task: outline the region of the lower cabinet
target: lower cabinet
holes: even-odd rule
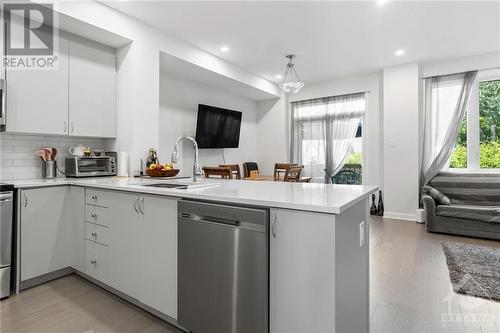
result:
[[[108,246],[86,239],[85,241],[84,268],[84,272],[91,277],[104,283],[106,283],[109,281],[110,271],[110,262],[109,255]]]
[[[280,209],[271,209],[270,214],[271,223],[270,240],[270,333],[335,332],[335,217],[332,215]]]
[[[20,282],[68,267],[81,269],[83,264],[83,211],[84,189],[72,186],[56,186],[54,187],[38,188],[19,191],[20,209],[19,226],[21,246],[20,257]]]
[[[143,303],[177,320],[177,203],[178,199],[154,196],[144,196],[140,198],[141,200],[141,208],[144,213],[141,225],[141,256],[138,267],[141,273],[140,280],[140,292],[139,300]]]
[[[135,194],[128,192],[93,189],[73,186],[54,186],[20,191],[20,244],[21,282],[68,267],[72,267],[105,284],[172,318],[177,319],[177,199],[161,196]],[[90,190],[94,197],[107,199],[105,207],[99,203],[84,199]]]
[[[94,278],[122,292],[148,306],[175,319],[177,315],[177,199],[160,196],[139,195],[115,191],[108,191],[92,190],[96,196],[107,197],[107,208],[87,204],[86,214],[85,249],[85,273]]]

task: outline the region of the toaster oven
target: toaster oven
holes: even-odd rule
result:
[[[67,177],[83,177],[106,176],[113,176],[117,174],[116,162],[114,157],[110,156],[80,156],[76,157],[67,157],[65,160],[65,173]]]

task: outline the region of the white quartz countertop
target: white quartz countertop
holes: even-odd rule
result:
[[[311,183],[295,183],[264,181],[232,180],[203,179],[191,188],[183,189],[148,187],[143,185],[163,182],[170,183],[187,184],[191,183],[191,178],[164,179],[158,180],[154,179],[110,177],[79,178],[70,178],[17,180],[9,181],[17,188],[28,188],[63,185],[72,185],[114,190],[119,190],[142,193],[220,202],[300,210],[326,213],[339,214],[378,190],[376,186],[353,185],[338,185]]]

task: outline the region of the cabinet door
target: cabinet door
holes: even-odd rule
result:
[[[177,199],[155,196],[144,196],[141,202],[141,207],[144,212],[144,216],[141,225],[141,232],[140,243],[142,247],[140,264],[140,301],[145,304],[177,320]]]
[[[108,236],[108,267],[106,267],[107,277],[103,282],[132,297],[138,298],[140,265],[140,243],[139,236],[140,232],[139,225],[140,220],[139,215],[134,206],[137,196],[132,194],[116,192],[110,192],[109,201],[109,214],[105,215],[110,219],[105,223],[109,225]]]
[[[64,268],[73,265],[74,254],[73,231],[73,225],[66,220],[65,205],[71,204],[68,200],[69,187],[64,186],[37,189],[21,190],[20,236],[21,276],[22,281]]]
[[[333,215],[277,209],[271,209],[270,255],[270,333],[329,332],[335,332],[335,219]]]
[[[115,123],[116,75],[115,64],[116,60],[115,49],[101,44],[78,37],[73,37],[70,42],[69,79],[69,134],[77,136],[115,137]]]
[[[10,132],[35,133],[48,134],[68,134],[68,41],[63,38],[59,38],[58,62],[57,69],[45,70],[8,70],[6,74],[7,90],[6,107],[7,113],[6,117],[7,121],[6,130]]]

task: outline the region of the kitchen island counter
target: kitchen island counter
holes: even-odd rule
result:
[[[15,180],[10,182],[16,187],[24,189],[40,187],[69,185],[135,192],[139,193],[160,195],[220,202],[299,210],[335,214],[341,213],[377,191],[377,187],[361,185],[338,185],[314,183],[293,183],[266,181],[257,182],[242,180],[235,180],[203,179],[199,180],[199,184],[187,189],[163,188],[150,187],[145,185],[158,183],[191,184],[191,178],[176,178],[168,180],[164,179],[158,180],[145,178],[98,177],[94,178],[70,178]]]

